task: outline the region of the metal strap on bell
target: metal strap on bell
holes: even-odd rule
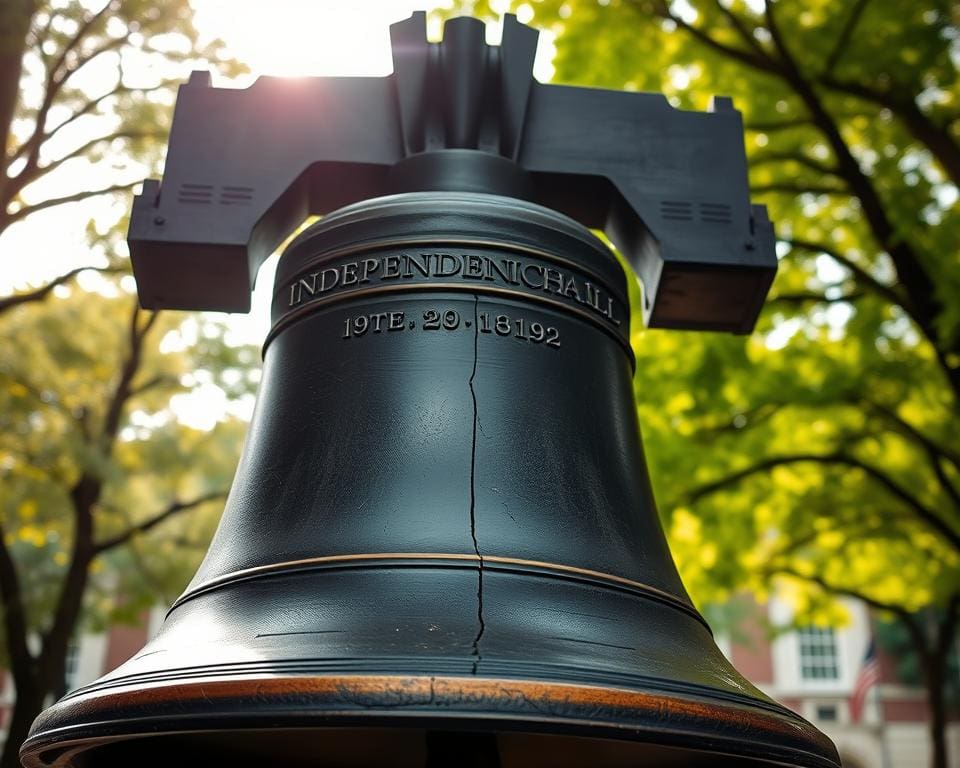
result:
[[[303,232],[286,250],[277,266],[272,329],[265,343],[262,384],[244,452],[220,526],[198,573],[171,609],[157,637],[118,670],[62,699],[38,718],[22,753],[27,768],[74,766],[665,766],[791,766],[839,768],[836,749],[816,728],[753,688],[724,658],[680,583],[654,505],[636,421],[626,277],[611,251],[581,223],[543,204],[569,194],[526,166],[520,119],[514,158],[475,148],[490,127],[482,109],[454,90],[461,103],[450,122],[480,128],[445,132],[457,146],[423,147],[380,168],[359,169],[351,187],[329,190],[326,199],[361,196]],[[210,264],[242,276],[233,256],[256,252],[255,236],[237,247],[206,205],[207,224],[166,190],[158,200],[148,186],[130,229],[141,294],[157,297],[177,287],[170,275],[153,284],[162,254],[189,271],[181,298],[218,279]],[[680,266],[662,256],[681,252],[668,241],[634,245],[677,282],[652,304],[676,325],[742,328],[751,305],[734,325],[727,296],[704,306],[681,292],[709,290],[691,271],[718,271],[720,290],[738,280],[770,282],[772,236],[746,201],[733,200],[765,267]],[[421,41],[430,67],[459,66],[485,88],[517,53],[504,49],[480,75],[446,49]],[[181,168],[191,114],[180,101],[168,168]],[[326,177],[315,182],[298,175],[277,197],[285,204]],[[567,210],[608,204],[621,224],[629,214],[610,199],[569,203]],[[194,258],[186,240],[155,234],[158,226],[193,232]],[[475,21],[449,22],[446,39],[473,32]],[[444,123],[434,104],[421,123]],[[398,70],[394,82],[402,99],[409,83]],[[522,32],[510,21],[503,46]],[[395,193],[369,197],[367,184]],[[195,223],[176,222],[178,204]],[[145,219],[149,205],[168,211]],[[230,293],[227,277],[213,291]]]

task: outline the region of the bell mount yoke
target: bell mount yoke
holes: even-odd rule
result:
[[[309,214],[324,214],[351,203],[392,193],[426,191],[484,192],[529,200],[570,216],[585,226],[604,230],[637,272],[644,286],[644,319],[649,327],[750,332],[776,271],[773,230],[763,206],[750,204],[741,116],[729,98],[715,98],[707,113],[674,110],[662,95],[540,84],[531,77],[539,32],[506,15],[500,47],[486,45],[484,22],[463,16],[446,22],[442,43],[427,42],[425,12],[391,26],[394,74],[384,77],[260,78],[246,90],[211,88],[209,73],[197,72],[179,89],[163,182],[148,179],[133,204],[128,240],[141,303],[147,309],[249,311],[252,286],[262,262]]]

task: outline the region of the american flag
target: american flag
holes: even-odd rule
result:
[[[865,655],[850,698],[850,710],[852,722],[856,722],[860,720],[868,691],[873,686],[879,681],[880,670],[875,648],[875,642],[871,640]]]

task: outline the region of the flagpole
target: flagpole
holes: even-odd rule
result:
[[[872,697],[877,715],[877,726],[881,752],[881,760],[882,768],[892,768],[892,763],[889,751],[889,745],[886,732],[886,725],[883,712],[883,708],[880,693],[880,685],[879,680],[872,693]]]
[[[876,651],[876,636],[871,625],[866,649],[859,671],[849,698],[851,723],[861,723],[867,727],[867,732],[874,731],[873,725],[867,716],[875,703],[877,715],[875,731],[880,742],[881,760],[883,768],[892,768],[886,735],[885,721],[880,693],[880,686],[882,679],[880,660]]]

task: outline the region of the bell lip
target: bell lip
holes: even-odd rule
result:
[[[759,761],[757,765],[781,765],[802,768],[841,768],[833,742],[803,718],[775,702],[722,695],[704,686],[691,695],[668,694],[661,691],[541,680],[445,675],[352,675],[243,676],[226,679],[173,680],[145,685],[124,685],[104,691],[92,686],[79,694],[70,694],[38,717],[19,753],[25,768],[49,768],[53,763],[42,756],[51,749],[59,755],[79,749],[95,748],[118,740],[250,730],[313,729],[390,726],[443,729],[458,728],[574,735],[639,742]]]

